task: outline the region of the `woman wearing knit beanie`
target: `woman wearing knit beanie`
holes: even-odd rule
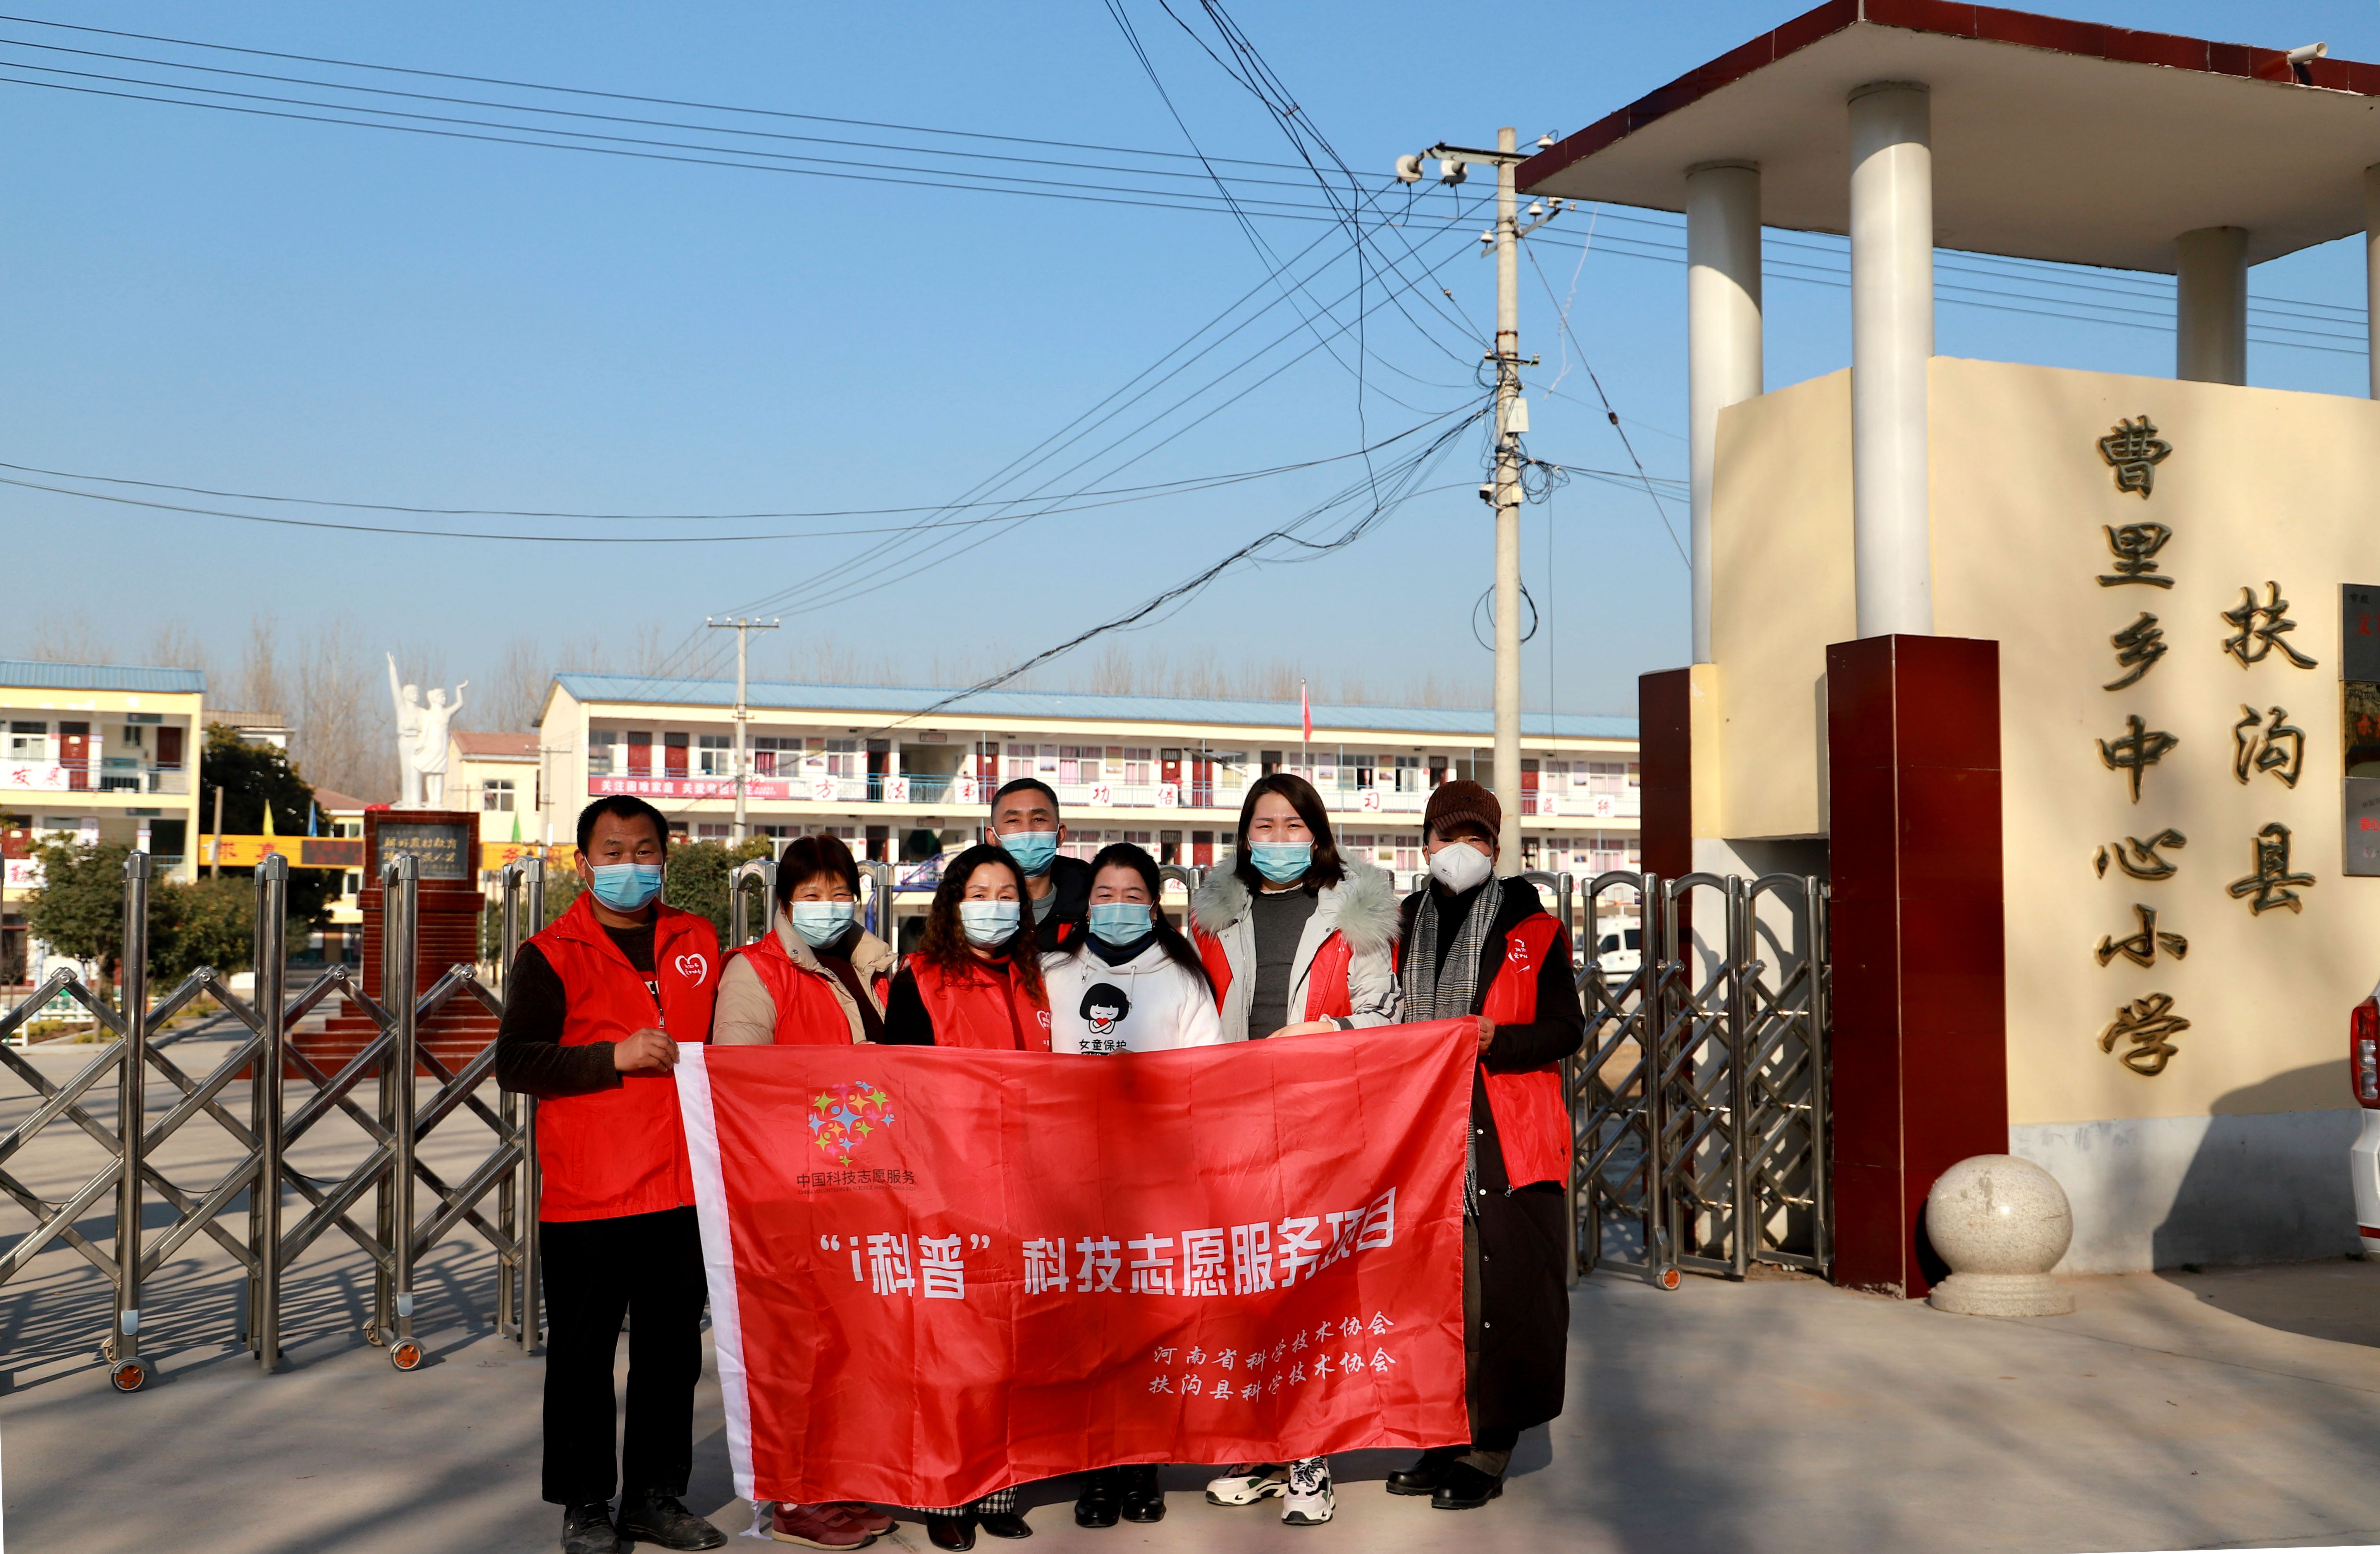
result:
[[[1535,887],[1520,878],[1497,878],[1500,807],[1493,793],[1475,782],[1458,779],[1436,789],[1424,814],[1429,882],[1402,903],[1399,962],[1403,1020],[1475,1018],[1479,1030],[1464,1195],[1464,1294],[1466,1390],[1471,1436],[1468,1445],[1433,1449],[1386,1482],[1390,1494],[1429,1496],[1434,1509],[1468,1511],[1498,1496],[1520,1431],[1558,1416],[1562,1409],[1569,1309],[1564,1280],[1571,1130],[1560,1064],[1584,1045],[1584,1019],[1573,980],[1566,927],[1543,911]]]

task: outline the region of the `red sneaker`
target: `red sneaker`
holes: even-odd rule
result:
[[[820,1509],[834,1512],[846,1521],[871,1534],[883,1534],[891,1531],[898,1524],[895,1518],[861,1501],[825,1502]]]
[[[844,1518],[834,1507],[777,1502],[772,1513],[769,1536],[776,1541],[825,1550],[845,1550],[861,1548],[875,1540],[873,1534]]]

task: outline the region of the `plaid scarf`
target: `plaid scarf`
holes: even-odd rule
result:
[[[1463,1017],[1475,1014],[1480,958],[1488,934],[1500,907],[1502,884],[1492,877],[1479,890],[1440,968],[1436,954],[1439,929],[1437,890],[1426,887],[1415,919],[1411,949],[1401,969],[1405,1019],[1415,1022]]]
[[[1437,963],[1438,900],[1435,888],[1425,887],[1415,919],[1410,953],[1404,957],[1401,977],[1406,1019],[1413,1021],[1462,1018],[1475,1014],[1480,960],[1488,935],[1500,908],[1502,883],[1492,876],[1480,889],[1448,951],[1442,969]],[[1463,1199],[1465,1219],[1475,1220],[1478,1197],[1475,1130],[1466,1124]]]

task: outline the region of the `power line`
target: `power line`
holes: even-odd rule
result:
[[[0,461],[0,468],[72,480],[134,487],[242,501],[441,516],[495,516],[600,521],[696,522],[939,514],[968,508],[1014,506],[1014,501],[956,502],[940,504],[880,508],[720,514],[631,514],[476,508],[438,508],[225,491],[127,478],[51,469]],[[1074,496],[1111,499],[1087,502],[1061,511],[1084,510],[1186,493],[1267,478],[1361,456],[1362,450],[1250,470],[1126,487],[1086,489]],[[763,535],[705,537],[710,540],[782,540],[902,531],[869,528]],[[457,533],[446,530],[391,528],[366,531],[472,539],[514,539],[540,537]],[[100,493],[65,492],[106,500]],[[12,481],[44,491],[58,489]]]
[[[1187,154],[977,131],[945,129],[772,109],[643,95],[265,50],[0,14],[0,21],[265,58],[592,98],[879,129],[1121,154],[1194,160]],[[1213,160],[1232,164],[1294,171],[1294,164],[1218,157]]]
[[[771,596],[760,608],[808,611],[824,608],[877,591],[964,554],[1009,532],[1014,524],[1026,521],[1040,515],[1036,512],[1017,516],[1009,525],[988,533],[923,566],[914,567],[897,577],[875,583],[866,588],[859,588],[856,584],[868,581],[865,577],[821,598],[815,583],[807,583]],[[1225,401],[1216,405],[1194,419],[1107,471],[1109,477],[1149,455],[1220,412],[1234,401]],[[1060,479],[1119,446],[1125,441],[1149,427],[1172,410],[1159,413],[1135,430],[1112,441],[1097,453],[1089,455],[1054,479]],[[1322,347],[1318,345],[1305,348],[1243,391],[1242,395],[1271,381]],[[1203,388],[1179,401],[1176,407],[1207,392],[1208,388]],[[1241,365],[1247,365],[1271,350],[1274,346],[1269,346]],[[1352,323],[1341,325],[1339,333],[1345,333]],[[1234,367],[1226,377],[1241,370]],[[874,576],[880,577],[883,569],[880,568]],[[1375,310],[1386,302],[1372,304]],[[1450,255],[1445,262],[1451,262],[1454,255]],[[1275,340],[1275,346],[1282,342]]]
[[[1306,555],[1283,559],[1309,561],[1351,545],[1369,532],[1390,510],[1425,492],[1414,485],[1455,439],[1490,415],[1490,407],[1475,407],[1426,446],[1398,462],[1388,478],[1389,491],[1383,494],[1377,482],[1361,483],[1238,547],[1184,580],[1159,592],[1132,609],[885,726],[892,728],[943,710],[959,702],[999,686],[1101,636],[1134,626],[1170,607],[1186,602],[1226,572],[1246,561],[1264,565],[1261,552],[1283,541],[1308,552]],[[1370,508],[1338,534],[1325,540],[1306,540],[1297,532],[1320,516],[1347,504],[1351,497],[1362,494],[1368,485],[1374,497]]]

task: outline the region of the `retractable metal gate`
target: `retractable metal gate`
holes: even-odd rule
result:
[[[1588,1040],[1568,1069],[1576,1148],[1572,1183],[1576,1273],[1605,1267],[1636,1272],[1664,1288],[1677,1288],[1682,1269],[1742,1279],[1756,1262],[1823,1271],[1829,1267],[1827,896],[1823,881],[1801,876],[1723,877],[1699,872],[1667,880],[1655,874],[1617,871],[1596,876],[1584,893],[1587,962],[1578,976]],[[1625,892],[1641,904],[1641,957],[1637,967],[1607,970],[1597,952],[1611,893]]]
[[[501,1018],[503,1000],[469,965],[455,965],[418,996],[414,984],[417,860],[402,856],[384,866],[384,999],[370,998],[345,965],[330,969],[292,998],[285,986],[286,860],[269,856],[256,873],[256,986],[243,1001],[217,970],[201,966],[152,1003],[147,985],[151,858],[136,852],[126,861],[119,1009],[64,969],[0,1019],[0,1066],[41,1098],[35,1111],[0,1138],[0,1188],[34,1224],[0,1259],[2,1288],[55,1241],[74,1248],[111,1281],[115,1312],[103,1346],[116,1389],[136,1391],[149,1378],[140,1345],[144,1283],[194,1236],[205,1232],[242,1268],[248,1284],[246,1342],[267,1372],[278,1363],[285,1275],[320,1238],[337,1230],[372,1261],[375,1296],[364,1333],[403,1371],[419,1367],[423,1354],[414,1337],[414,1271],[421,1257],[464,1226],[479,1233],[498,1257],[496,1325],[528,1350],[537,1344],[535,1103],[511,1094],[490,1100],[493,1042],[456,1070],[419,1040],[420,1026],[454,998],[469,997]],[[5,1043],[38,1010],[61,993],[85,1007],[109,1040],[61,1082]],[[17,1174],[26,1151],[59,1123],[69,1123],[100,1147],[103,1164],[55,1201],[33,1191]],[[203,995],[243,1032],[205,1075],[188,1074],[154,1039],[163,1025]],[[334,992],[369,1018],[375,1034],[334,1073],[326,1073],[290,1040],[290,1033]],[[175,1182],[154,1162],[162,1146],[202,1117],[225,1133],[239,1152],[230,1167],[206,1183]],[[502,965],[543,921],[543,861],[528,858],[504,870]],[[489,1129],[493,1145],[454,1183],[420,1158],[420,1144],[443,1123],[468,1112]],[[353,1124],[362,1143],[324,1174],[299,1169],[290,1156],[334,1111]],[[86,1215],[112,1196],[114,1225],[95,1237],[78,1228]],[[154,1197],[174,1211],[162,1232],[144,1230],[143,1210]],[[162,1114],[149,1103],[152,1078],[176,1093]],[[369,1196],[370,1227],[356,1216]]]

